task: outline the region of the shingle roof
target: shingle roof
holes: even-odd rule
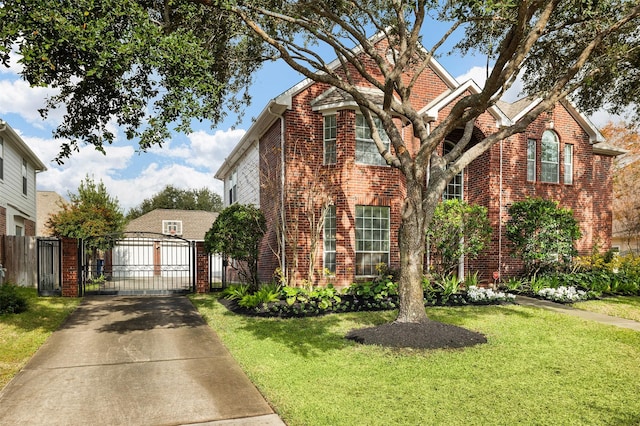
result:
[[[163,221],[182,221],[182,233],[181,237],[190,240],[203,241],[205,235],[217,217],[219,213],[197,210],[156,209],[144,215],[130,221],[126,227],[125,231],[130,232],[146,232],[163,233]]]

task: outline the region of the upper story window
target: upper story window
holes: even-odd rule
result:
[[[28,190],[28,186],[27,181],[28,181],[27,176],[27,163],[26,159],[22,159],[22,190],[24,195],[27,195]]]
[[[170,235],[182,235],[182,221],[174,220],[163,220],[162,223],[163,234]]]
[[[356,163],[372,165],[386,165],[386,162],[380,154],[376,145],[372,138],[371,132],[363,115],[359,114],[356,117]],[[386,149],[389,149],[389,137],[383,129],[382,124],[379,118],[374,117],[374,121],[380,136],[386,146]]]
[[[559,181],[559,140],[557,134],[551,130],[547,130],[542,134],[541,153],[541,182],[558,183]]]
[[[527,142],[527,181],[534,182],[536,181],[536,143],[537,143],[535,139],[528,139]]]
[[[324,164],[336,164],[336,137],[337,133],[336,114],[324,116],[323,132],[324,150]]]
[[[236,203],[238,201],[237,196],[237,170],[238,169],[234,170],[229,179],[228,194],[229,205]]]
[[[450,182],[447,185],[443,194],[443,199],[445,200],[454,199],[463,200],[463,171],[454,176]],[[444,154],[446,154],[452,150],[455,145],[450,141],[445,141],[444,146]]]
[[[3,180],[4,178],[4,152],[4,143],[2,138],[0,138],[0,180]]]
[[[573,161],[573,145],[569,144],[564,144],[564,183],[568,185],[573,184],[573,168],[574,170]]]

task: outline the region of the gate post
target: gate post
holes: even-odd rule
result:
[[[79,252],[79,240],[62,236],[61,242],[62,246],[62,256],[61,263],[62,269],[61,273],[62,277],[61,288],[62,297],[79,297],[79,278],[80,260],[78,256]]]
[[[206,293],[210,291],[209,272],[209,254],[205,251],[204,246],[204,242],[200,241],[195,242],[196,250],[196,293]]]

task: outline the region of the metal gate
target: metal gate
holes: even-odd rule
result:
[[[59,239],[53,238],[37,238],[37,284],[39,296],[57,296],[61,295],[61,244]]]
[[[195,243],[176,236],[145,232],[125,232],[124,237],[113,241],[109,250],[86,250],[91,246],[87,240],[83,241],[82,258],[82,294],[133,295],[172,294],[194,292],[196,283],[195,258]]]

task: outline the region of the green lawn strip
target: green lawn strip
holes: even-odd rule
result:
[[[329,315],[321,317],[283,320],[244,317],[230,313],[210,296],[193,296],[194,303],[250,377],[288,425],[387,424],[480,424],[637,424],[640,420],[640,366],[636,363],[640,356],[640,333],[598,324],[538,309],[515,306],[488,306],[453,308],[428,308],[431,319],[454,324],[485,333],[488,344],[462,350],[396,350],[359,345],[343,338],[350,329],[370,326],[393,320],[396,312],[367,312]]]
[[[28,288],[19,288],[18,291],[28,299],[29,310],[19,314],[6,314],[0,315],[0,389],[4,387],[20,370],[49,336],[77,306],[80,300],[74,298],[46,297],[38,298],[36,289]]]
[[[579,309],[632,320],[640,321],[640,296],[619,296],[615,297],[609,297],[599,300],[592,300],[575,303],[572,306]]]

